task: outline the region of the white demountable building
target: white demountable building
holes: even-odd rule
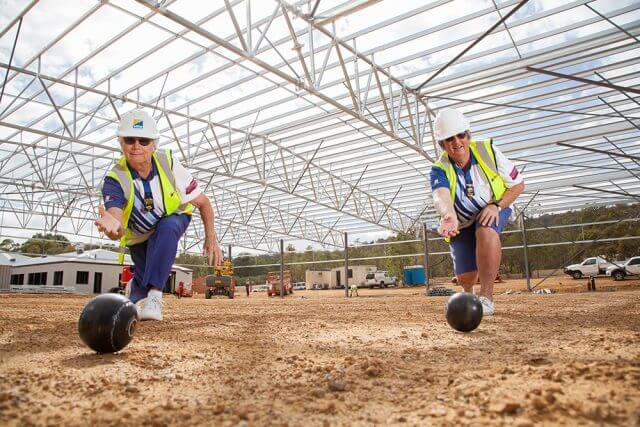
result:
[[[95,294],[107,292],[118,285],[122,271],[122,267],[118,261],[118,253],[103,249],[82,251],[31,258],[23,257],[13,263],[10,272],[9,287],[12,292],[64,292],[84,294]],[[171,274],[165,286],[165,292],[173,292],[181,281],[186,285],[192,283],[192,270],[173,264]],[[124,264],[132,265],[131,257],[126,254]]]
[[[330,284],[330,270],[306,270],[305,277],[306,289],[316,290],[319,289],[328,289]]]
[[[25,260],[29,260],[30,258],[26,256],[14,253],[6,252],[0,252],[0,292],[8,292],[10,289],[11,272],[13,267],[14,266]]]
[[[364,286],[367,273],[378,270],[375,265],[354,265],[348,267],[348,284],[355,284],[360,287]],[[344,266],[331,269],[330,274],[330,288],[332,289],[345,287],[344,272]]]
[[[344,266],[326,270],[306,270],[306,289],[331,289],[344,288],[345,284],[344,275]],[[365,286],[365,280],[367,273],[378,270],[375,265],[354,265],[349,267],[348,272],[348,280],[349,284],[356,284],[360,287]]]

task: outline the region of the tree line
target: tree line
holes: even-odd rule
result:
[[[13,239],[5,238],[0,242],[0,250],[7,252],[14,252],[23,254],[28,256],[53,255],[71,252],[75,252],[79,245],[85,250],[97,249],[106,246],[113,247],[116,245],[100,245],[81,243],[80,244],[71,242],[68,238],[63,235],[52,233],[37,233],[22,243],[15,242]]]
[[[602,255],[612,260],[623,260],[640,254],[640,239],[605,241],[611,238],[640,236],[640,221],[633,221],[640,216],[640,204],[622,204],[608,207],[591,207],[559,214],[548,214],[526,219],[529,271],[561,268],[566,265],[579,262],[589,256]],[[353,241],[349,250],[349,265],[370,265],[401,278],[404,266],[423,265],[423,245],[421,229],[417,228],[375,241]],[[344,266],[344,253],[342,249],[318,250],[310,246],[299,252],[290,243],[285,250],[284,260],[294,282],[304,281],[306,270],[325,270]],[[37,233],[21,244],[5,238],[0,243],[0,250],[36,256],[76,251],[76,245],[62,235],[53,233]],[[242,252],[233,257],[235,273],[241,284],[248,280],[255,284],[265,283],[267,271],[279,271],[280,254],[265,254],[255,255]],[[521,220],[512,214],[511,221],[502,236],[503,250],[501,274],[524,274],[524,253],[522,248],[509,249],[522,244]],[[432,230],[429,234],[429,274],[433,277],[444,277],[453,275],[452,264],[447,244]],[[192,269],[194,278],[211,274],[214,270],[206,265],[206,258],[200,255],[184,253],[178,255],[176,262]],[[106,245],[82,244],[85,250],[95,249]],[[564,227],[572,224],[586,224],[578,227]],[[589,224],[604,221],[611,221],[605,224]],[[373,257],[377,259],[357,259]]]
[[[530,271],[556,269],[572,263],[577,263],[590,256],[601,255],[613,260],[623,260],[640,254],[640,239],[609,241],[604,239],[624,237],[640,236],[640,222],[632,220],[640,216],[640,204],[622,204],[610,207],[591,207],[559,214],[547,214],[525,219],[529,267]],[[380,270],[385,270],[398,277],[402,277],[404,267],[423,264],[423,246],[421,229],[415,229],[374,241],[354,241],[349,249],[349,265],[371,265]],[[303,251],[297,251],[289,244],[284,254],[285,268],[290,270],[293,281],[304,281],[306,270],[325,270],[344,266],[344,250],[317,250],[309,246]],[[248,280],[254,283],[264,283],[268,271],[279,271],[280,255],[276,254],[251,255],[245,252],[234,257],[235,272],[241,284]],[[501,274],[524,274],[524,252],[522,248],[509,248],[523,245],[520,218],[513,214],[510,222],[502,236],[503,250]],[[432,277],[446,277],[454,275],[448,245],[433,232],[429,231],[429,272]],[[194,276],[209,274],[206,268],[196,268]],[[602,221],[612,221],[607,224],[588,224]],[[380,257],[376,259],[362,260],[357,258]],[[587,224],[582,226],[564,227],[573,224]],[[200,257],[200,263],[204,265],[205,260]],[[262,267],[252,267],[256,265],[269,265]],[[306,263],[294,265],[289,263]]]

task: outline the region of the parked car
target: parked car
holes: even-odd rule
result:
[[[564,268],[564,273],[570,275],[575,279],[579,279],[584,276],[591,276],[604,275],[607,269],[613,265],[601,257],[592,257],[585,259],[581,264],[573,264]]]
[[[379,286],[382,287],[392,286],[396,286],[397,280],[396,276],[389,276],[387,271],[377,271],[368,273],[365,278],[365,285],[371,287]]]
[[[613,277],[615,281],[624,280],[626,276],[635,275],[640,275],[640,256],[629,258],[624,264],[613,265],[607,268],[606,275]]]
[[[268,287],[269,286],[265,284],[263,285],[258,285],[252,286],[252,292],[266,292]]]
[[[306,283],[304,282],[295,282],[293,285],[293,289],[296,290],[306,290]]]

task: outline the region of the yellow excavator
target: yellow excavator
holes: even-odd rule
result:
[[[233,262],[228,259],[224,259],[222,266],[214,266],[214,274],[208,275],[205,278],[205,298],[208,299],[215,295],[221,295],[226,296],[230,299],[234,299],[236,284],[236,280],[233,274]]]

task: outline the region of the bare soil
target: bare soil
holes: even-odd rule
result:
[[[424,297],[424,288],[359,290],[360,297],[345,299],[343,291],[302,291],[282,300],[254,292],[246,299],[243,287],[235,300],[165,297],[165,321],[141,323],[131,344],[117,354],[97,355],[82,344],[77,334],[77,318],[88,297],[65,295],[0,295],[0,425],[217,425],[240,426],[283,425],[295,426],[344,425],[640,425],[640,281],[597,280],[598,292],[586,292],[586,280],[574,281],[565,277],[549,279],[538,287],[558,290],[549,296],[524,293],[525,281],[510,281],[496,285],[496,315],[484,319],[476,331],[464,335],[449,328],[444,317],[445,297]]]

